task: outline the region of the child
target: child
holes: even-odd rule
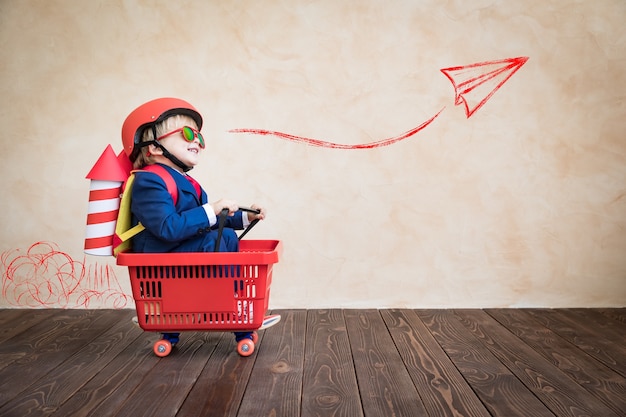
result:
[[[198,162],[199,153],[205,148],[205,140],[199,131],[202,126],[202,118],[195,108],[183,100],[171,98],[162,98],[145,103],[133,111],[125,120],[122,130],[122,139],[125,151],[136,169],[158,163],[165,167],[173,177],[178,189],[178,200],[175,206],[162,178],[151,172],[136,172],[131,197],[131,211],[135,222],[140,221],[147,229],[133,238],[133,251],[138,252],[213,252],[217,236],[217,217],[224,208],[228,209],[229,215],[226,221],[220,245],[220,251],[238,252],[238,240],[234,230],[244,229],[252,220],[265,218],[265,210],[255,205],[251,207],[261,211],[257,214],[248,212],[244,217],[236,202],[224,198],[208,204],[207,194],[196,181],[187,174]]]
[[[217,226],[219,213],[224,209],[229,210],[219,244],[219,251],[238,252],[238,237],[234,231],[247,227],[252,221],[265,219],[265,209],[256,205],[250,206],[259,213],[240,211],[236,202],[228,199],[221,199],[209,204],[207,194],[197,182],[186,173],[198,163],[199,156],[206,145],[200,130],[202,126],[202,117],[194,107],[184,100],[173,98],[160,98],[145,103],[130,113],[122,126],[122,140],[125,152],[133,164],[133,168],[140,170],[148,165],[159,164],[165,168],[175,181],[177,189],[177,200],[175,204],[162,178],[154,172],[137,171],[131,193],[131,210],[134,225],[141,221],[145,229],[133,238],[133,252],[214,252],[218,233]],[[269,316],[265,322],[275,324],[280,316]]]

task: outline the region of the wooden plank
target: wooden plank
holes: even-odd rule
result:
[[[626,377],[626,341],[623,334],[621,337],[613,335],[607,337],[593,322],[574,316],[565,309],[528,309],[527,311],[544,325],[552,330],[559,335],[621,375]]]
[[[452,310],[416,310],[417,314],[465,378],[492,415],[496,416],[517,417],[538,416],[554,417],[553,413],[529,391],[509,369],[504,365],[479,341],[472,334],[468,329],[463,326]]]
[[[31,310],[21,309],[5,309],[0,311],[0,341],[4,341],[11,338],[16,335],[29,331],[29,328],[47,319],[49,319],[60,310],[42,309]]]
[[[280,323],[264,331],[262,342],[258,348],[256,360],[238,415],[243,417],[252,416],[283,416],[296,417],[300,415],[302,392],[302,377],[303,373],[306,323],[306,310],[279,310],[274,313],[281,314],[282,318]]]
[[[622,324],[626,324],[626,308],[606,308],[604,309],[598,309],[598,311],[607,317],[614,320],[621,322]]]
[[[0,315],[0,347],[3,343],[6,349],[0,350],[0,371],[15,361],[23,358],[27,355],[26,351],[17,347],[7,347],[12,343],[11,339],[17,336],[19,340],[18,344],[27,339],[35,339],[37,332],[49,332],[49,326],[45,325],[34,328],[33,327],[45,320],[51,321],[54,315],[62,310],[53,310],[47,309],[37,310],[15,309],[5,309]],[[0,406],[2,403],[2,397],[0,394]]]
[[[386,326],[378,310],[345,310],[344,314],[351,346],[353,350],[353,357],[365,416],[410,416],[415,417],[428,415],[421,400],[418,392],[402,362],[401,357],[395,346]]]
[[[415,386],[419,387],[419,392],[430,417],[443,416],[459,416],[490,417],[489,413],[438,343],[414,311],[393,309],[380,311]]]
[[[539,399],[550,408],[555,415],[566,417],[578,417],[582,415],[596,415],[606,417],[619,417],[612,410],[573,381],[563,373],[490,316],[481,310],[454,310],[468,330],[525,384]]]
[[[236,343],[233,334],[224,332],[213,354],[212,354],[182,406],[176,417],[236,417],[254,365],[256,360],[256,353],[249,357],[241,357],[236,351]],[[259,349],[262,342],[264,333],[262,330],[259,334]]]
[[[302,407],[302,417],[359,417],[363,415],[351,350],[344,318],[341,310],[333,309],[329,310],[311,310],[307,312],[307,327],[306,338],[307,342],[304,355],[305,361],[303,380]]]
[[[33,331],[22,338],[12,338],[0,344],[0,357],[6,352],[25,352],[24,358],[13,362],[10,367],[3,370],[3,377],[0,381],[0,415],[3,415],[7,403],[23,393],[29,386],[60,365],[69,357],[76,353],[97,336],[113,325],[115,317],[93,310],[60,310],[49,319],[31,327]]]
[[[158,335],[151,333],[145,333],[133,325],[129,325],[141,332],[139,336],[134,340],[96,375],[67,401],[63,404],[53,413],[51,417],[110,417],[114,411],[122,407],[124,403],[137,388],[160,360],[152,352],[152,346]]]
[[[127,345],[129,337],[131,341],[139,336],[140,330],[129,327],[130,319],[129,311],[102,311],[101,316],[110,318],[111,327],[103,329],[103,333],[95,337],[86,345],[73,355],[67,355],[68,359],[64,361],[29,387],[27,392],[22,394],[5,405],[2,409],[5,413],[22,416],[33,414],[44,417],[49,415],[66,401],[120,352]]]
[[[626,324],[615,320],[609,319],[599,311],[589,308],[569,308],[565,310],[569,316],[570,312],[572,320],[587,322],[591,325],[596,333],[601,333],[603,339],[608,340],[617,345],[622,346],[626,343]]]
[[[180,342],[176,345],[169,356],[159,359],[155,366],[148,371],[141,382],[127,399],[122,406],[113,413],[109,409],[109,413],[119,417],[164,416],[175,416],[209,358],[215,349],[220,338],[220,333],[214,332],[186,332],[181,334]],[[155,355],[151,352],[145,353],[149,355]]]
[[[626,410],[626,380],[612,370],[563,339],[552,331],[543,326],[525,311],[517,309],[491,309],[485,311],[518,337],[526,344],[575,381],[593,395],[619,414],[622,410]]]

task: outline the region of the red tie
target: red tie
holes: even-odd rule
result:
[[[199,183],[189,175],[185,175],[188,180],[194,187],[196,191],[198,198],[200,198],[201,194],[201,188]]]

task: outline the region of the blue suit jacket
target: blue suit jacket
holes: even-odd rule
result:
[[[193,252],[212,251],[214,246],[217,233],[217,225],[211,227],[206,213],[202,205],[207,203],[207,195],[202,188],[199,199],[193,185],[180,173],[169,167],[165,166],[174,179],[178,189],[177,203],[175,205],[165,183],[160,176],[152,172],[140,171],[135,173],[135,178],[131,192],[131,211],[133,215],[133,224],[140,222],[144,225],[145,229],[133,238],[132,247],[134,252]],[[226,220],[225,227],[238,230],[243,229],[242,211],[238,211],[234,216],[229,216]]]

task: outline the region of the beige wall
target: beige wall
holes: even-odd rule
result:
[[[0,124],[2,132],[0,200],[1,306],[132,307],[127,273],[110,259],[82,254],[89,185],[85,177],[108,143],[119,152],[121,123],[130,110],[148,99],[172,95],[192,101],[204,114],[211,147],[193,172],[214,199],[227,195],[244,203],[261,202],[269,208],[269,219],[250,234],[252,238],[278,238],[284,242],[284,254],[275,271],[271,307],[415,307],[626,306],[626,3],[622,0],[577,1],[565,0],[386,1],[382,0],[338,1],[166,1],[0,0]],[[463,106],[454,106],[454,87],[440,69],[514,57],[529,57],[528,61],[469,119]],[[385,147],[358,150],[317,147],[272,136],[229,132],[233,129],[264,129],[351,146],[396,137],[420,125],[442,110],[437,118],[413,136]]]

